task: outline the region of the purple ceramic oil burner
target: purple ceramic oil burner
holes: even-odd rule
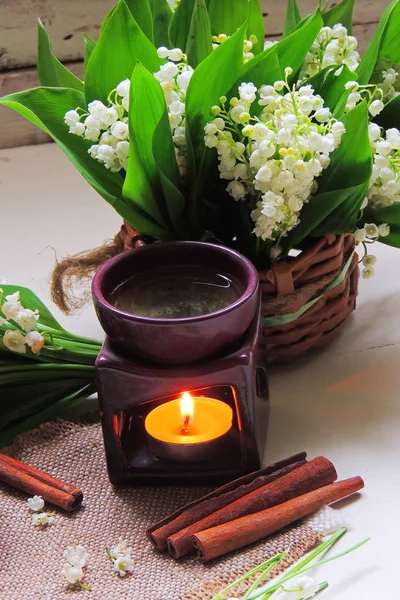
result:
[[[97,383],[109,477],[113,484],[157,482],[206,484],[231,479],[261,467],[268,417],[268,393],[264,352],[259,343],[261,332],[260,300],[257,271],[248,259],[227,247],[197,242],[168,242],[149,245],[119,255],[106,262],[95,275],[92,288],[96,312],[107,337],[96,363]]]

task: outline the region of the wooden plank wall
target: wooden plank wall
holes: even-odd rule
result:
[[[96,39],[103,19],[116,0],[67,0],[29,0],[0,0],[0,96],[29,88],[38,85],[35,69],[37,32],[36,19],[40,17],[50,34],[56,56],[68,66],[76,75],[81,75],[83,46],[82,32]],[[48,137],[13,111],[4,107],[0,107],[0,148],[39,143],[48,141]],[[361,51],[365,50],[373,34],[380,16],[390,0],[356,0],[354,33],[359,39]],[[267,38],[276,40],[281,34],[286,6],[286,0],[261,0],[265,18]],[[315,9],[318,0],[298,0],[303,15]]]

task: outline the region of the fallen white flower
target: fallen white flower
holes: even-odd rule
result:
[[[68,582],[72,584],[76,584],[80,582],[84,575],[83,571],[81,567],[76,567],[68,563],[65,563],[61,572],[62,575],[66,578]]]
[[[319,583],[313,578],[306,576],[302,576],[295,578],[288,581],[283,584],[282,589],[277,595],[277,600],[306,600],[315,596],[315,595],[319,590]]]
[[[28,498],[27,501],[29,508],[33,511],[37,512],[43,509],[44,505],[44,501],[41,496],[35,495],[31,498]]]
[[[120,576],[123,577],[125,576],[127,572],[128,572],[132,573],[134,569],[134,564],[133,559],[129,556],[118,556],[114,561],[114,570],[117,571]]]
[[[111,549],[111,554],[116,558],[120,557],[121,556],[130,556],[132,552],[132,548],[128,547],[128,543],[120,537],[118,541],[118,543],[115,547]]]
[[[37,513],[32,515],[32,521],[33,525],[38,526],[45,526],[50,524],[54,521],[54,517],[52,516],[54,513],[43,512],[41,513]]]
[[[85,548],[81,545],[77,545],[76,547],[72,546],[67,546],[66,550],[65,550],[63,555],[70,565],[77,568],[82,568],[86,565],[87,557],[88,559],[88,554]]]

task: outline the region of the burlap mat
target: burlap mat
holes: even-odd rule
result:
[[[301,524],[245,551],[230,556],[214,564],[204,565],[193,557],[179,562],[154,550],[145,535],[146,528],[183,504],[203,494],[205,488],[149,487],[113,488],[108,481],[101,430],[99,423],[84,425],[62,421],[44,425],[19,437],[7,453],[81,487],[85,496],[83,507],[70,516],[57,509],[54,522],[43,529],[33,526],[25,495],[0,483],[1,532],[0,537],[0,600],[70,600],[78,597],[83,600],[208,600],[230,582],[277,552],[291,548],[285,566],[294,562],[321,539],[321,535],[305,524]],[[63,552],[67,545],[83,544],[90,554],[84,582],[93,585],[92,592],[71,589],[60,573],[63,563]],[[104,550],[117,542],[120,535],[132,546],[136,568],[132,576],[119,578]]]

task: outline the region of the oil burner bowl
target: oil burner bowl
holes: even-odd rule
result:
[[[159,243],[141,247],[109,259],[95,274],[92,285],[93,300],[99,321],[110,340],[126,354],[148,361],[169,364],[181,364],[200,361],[211,356],[237,340],[247,331],[256,312],[259,291],[258,276],[256,269],[248,259],[230,248],[207,243],[180,241]],[[121,311],[111,303],[112,296],[116,289],[133,277],[140,279],[141,274],[149,275],[153,269],[163,267],[170,269],[174,267],[190,266],[192,270],[208,268],[218,273],[223,273],[233,281],[239,293],[238,298],[234,303],[218,311],[196,317],[164,319],[138,316]]]

